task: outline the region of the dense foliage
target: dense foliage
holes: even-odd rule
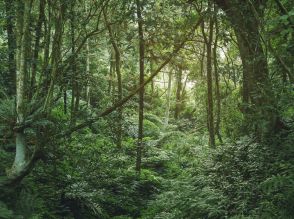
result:
[[[0,219],[48,219],[67,218],[84,219],[99,218],[132,219],[214,219],[224,218],[241,219],[261,218],[268,219],[294,219],[294,17],[293,0],[245,0],[152,0],[148,1],[138,0],[87,0],[83,1],[69,0],[44,1],[24,0],[5,0],[0,2]]]

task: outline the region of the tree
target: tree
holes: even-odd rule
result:
[[[38,54],[43,55],[34,56],[35,43],[38,35],[32,36],[30,25],[34,23],[39,30],[39,16],[33,16],[35,8],[39,9],[38,15],[42,14],[42,7],[35,7],[35,1],[19,2],[17,6],[25,11],[18,10],[16,22],[16,39],[17,45],[16,56],[17,76],[18,80],[17,87],[17,123],[13,129],[16,134],[16,152],[15,165],[19,171],[10,171],[7,176],[1,178],[1,186],[20,182],[22,178],[29,174],[38,159],[42,156],[46,156],[46,151],[44,148],[50,147],[50,144],[54,138],[54,143],[58,144],[58,141],[86,127],[91,127],[91,125],[101,118],[111,113],[121,107],[137,94],[141,92],[147,84],[151,82],[154,78],[172,59],[181,49],[189,38],[193,35],[195,30],[203,20],[201,16],[192,29],[185,34],[173,44],[171,51],[166,52],[162,62],[155,68],[150,77],[145,80],[141,73],[140,85],[132,90],[129,94],[120,101],[116,102],[111,106],[100,112],[95,112],[92,116],[82,119],[77,116],[75,117],[77,124],[66,121],[62,130],[58,130],[58,125],[50,126],[55,123],[54,116],[59,105],[62,94],[66,90],[68,73],[72,70],[73,64],[75,68],[79,54],[85,46],[89,38],[104,31],[99,22],[100,16],[103,12],[104,4],[93,3],[90,12],[82,17],[83,22],[77,22],[73,24],[70,16],[68,16],[70,11],[80,12],[76,7],[67,7],[67,5],[61,0],[53,3],[48,1],[44,6],[45,18],[43,20],[44,28],[41,28],[40,43]],[[29,99],[29,93],[31,82],[31,63],[27,60],[33,60],[33,56],[40,60],[36,64],[36,75],[34,95]],[[144,43],[141,39],[139,48],[141,59],[139,60],[141,72],[144,68]],[[91,30],[85,30],[84,25],[90,23],[89,18],[91,18]],[[27,132],[33,133],[34,137],[27,139]],[[142,25],[138,32],[142,39],[143,30]],[[82,92],[82,86],[79,86],[77,92]],[[77,82],[82,84],[82,79],[78,77]],[[143,110],[144,99],[140,105]],[[141,112],[141,124],[143,123],[143,116]],[[143,142],[143,131],[141,127],[142,139]],[[84,98],[80,94],[79,98]],[[29,141],[29,145],[25,144]],[[142,149],[138,147],[138,151]]]
[[[213,48],[213,60],[215,84],[215,88],[216,106],[216,119],[215,132],[221,144],[223,142],[222,139],[220,132],[220,124],[221,120],[220,116],[221,112],[221,105],[220,88],[219,84],[220,80],[219,79],[218,64],[217,59],[218,59],[217,55],[217,51],[219,32],[219,28],[217,18],[217,10],[215,9],[214,8],[215,12],[214,18],[215,30],[215,38]]]
[[[180,110],[181,112],[182,100],[182,81],[183,69],[183,65],[182,67],[181,64],[178,67],[176,75],[176,100],[175,111],[174,118],[177,119],[179,118]]]
[[[8,75],[9,81],[8,79],[9,84],[8,89],[8,95],[10,95],[15,94],[16,70],[15,54],[16,46],[16,42],[14,30],[15,5],[15,1],[5,0],[6,23],[6,29],[8,40],[8,67],[9,71]]]
[[[117,90],[118,97],[117,101],[121,101],[123,96],[122,85],[121,66],[121,57],[120,50],[117,43],[115,39],[114,33],[113,33],[111,25],[109,24],[107,16],[105,10],[103,10],[104,19],[109,33],[111,43],[113,47],[115,60],[115,68],[117,80],[117,84],[118,92]],[[118,129],[116,135],[117,133],[117,143],[119,148],[121,147],[122,135],[122,122],[123,116],[122,107],[119,107],[118,110]]]
[[[243,67],[243,101],[244,105],[243,112],[244,112],[248,122],[252,122],[254,125],[256,134],[261,137],[267,133],[272,132],[276,122],[277,117],[272,109],[275,107],[274,97],[271,83],[269,77],[266,57],[263,50],[262,43],[259,32],[261,27],[261,21],[265,7],[265,1],[249,1],[221,0],[215,0],[219,7],[225,11],[235,31],[237,39]],[[257,117],[264,121],[262,122],[255,123],[253,117]],[[255,14],[255,10],[258,12],[259,19],[256,18]]]
[[[23,10],[19,10],[17,14],[16,35],[16,86],[16,119],[17,125],[21,125],[25,122],[27,111],[27,98],[26,94],[28,83],[27,72],[28,48],[30,44],[29,31],[30,31],[29,24],[31,12],[32,5],[32,1],[27,1],[23,2],[17,2],[18,9],[23,8]],[[30,165],[30,161],[27,157],[27,146],[26,137],[23,129],[18,129],[15,133],[15,139],[16,149],[14,162],[12,167],[9,171],[8,178],[9,180],[13,181],[22,175]]]
[[[214,148],[215,146],[215,137],[214,120],[213,101],[213,97],[212,76],[212,52],[213,34],[214,20],[210,14],[209,21],[208,37],[206,36],[204,24],[204,22],[202,26],[202,32],[203,36],[206,46],[206,54],[207,60],[206,58],[207,64],[207,115],[208,123],[207,121],[208,126],[209,136],[209,142],[210,146]],[[211,12],[211,1],[209,1],[208,4],[208,12],[212,13]]]
[[[70,15],[71,13],[70,22],[70,28],[71,48],[71,57],[72,55],[71,64],[71,86],[72,90],[71,103],[71,122],[73,126],[76,122],[76,119],[79,108],[80,93],[79,82],[78,77],[79,79],[79,73],[77,70],[77,57],[75,56],[76,44],[76,32],[75,28],[76,24],[75,0],[71,1],[70,10]]]
[[[144,88],[142,85],[144,84],[144,48],[145,50],[144,41],[143,25],[142,10],[142,4],[140,0],[136,0],[137,13],[138,25],[139,48],[139,65],[140,77],[139,82],[140,86],[142,86],[140,90],[139,93],[139,116],[138,135],[137,156],[136,165],[136,169],[140,175],[141,167],[142,152],[143,144],[143,129],[144,109]]]
[[[173,70],[169,69],[168,78],[168,85],[166,99],[167,99],[166,104],[165,119],[165,126],[167,126],[169,121],[170,106],[171,98],[171,89],[172,91],[171,86],[172,88],[171,84],[172,85],[171,81],[172,83],[172,71]]]

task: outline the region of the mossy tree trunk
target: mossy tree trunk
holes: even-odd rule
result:
[[[259,138],[267,134],[272,132],[277,120],[277,117],[273,110],[275,105],[274,95],[271,82],[269,78],[268,66],[265,54],[263,50],[262,41],[259,32],[261,29],[261,22],[263,15],[266,1],[260,1],[256,0],[252,1],[234,0],[214,0],[225,12],[234,29],[236,35],[243,67],[243,106],[242,110],[246,118],[247,124],[253,124],[255,133]],[[257,11],[259,19],[255,16]]]
[[[27,74],[28,46],[30,45],[29,30],[31,12],[32,4],[32,0],[28,0],[24,1],[17,1],[17,13],[16,36],[16,85],[16,122],[19,127],[25,122],[27,108],[26,99]],[[25,134],[23,128],[16,130],[15,134],[16,140],[16,150],[14,162],[11,174],[16,176],[25,167],[27,160],[27,147]]]

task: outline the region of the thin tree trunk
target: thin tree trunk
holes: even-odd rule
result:
[[[207,82],[208,102],[208,110],[209,130],[210,147],[215,147],[215,138],[214,125],[213,106],[213,98],[212,91],[213,93],[212,83],[212,60],[211,47],[213,36],[213,23],[212,18],[210,18],[209,25],[209,37],[207,47]]]
[[[51,64],[52,68],[48,73],[48,78],[50,78],[50,82],[45,100],[43,109],[46,111],[50,109],[49,105],[50,106],[52,102],[53,96],[54,87],[56,82],[56,77],[58,76],[59,68],[59,63],[61,59],[62,36],[63,34],[63,22],[65,6],[62,2],[59,2],[59,7],[55,10],[57,10],[57,15],[54,20],[55,20],[55,31],[52,44]],[[50,72],[50,77],[49,75]]]
[[[39,52],[39,47],[41,36],[42,25],[44,20],[45,15],[44,13],[45,5],[45,1],[40,1],[39,8],[39,16],[38,21],[36,26],[35,35],[35,46],[33,56],[32,69],[30,87],[30,91],[29,98],[32,98],[33,95],[35,90],[36,78],[37,65]]]
[[[65,88],[63,89],[65,89],[63,93],[63,100],[64,114],[67,114],[67,96],[66,85]]]
[[[86,73],[87,81],[86,92],[86,96],[87,106],[90,107],[91,105],[91,80],[90,63],[90,39],[87,39],[86,42]],[[88,15],[88,4],[89,3],[85,2],[85,10]]]
[[[16,104],[17,124],[19,125],[23,124],[25,120],[26,102],[25,86],[26,78],[27,66],[26,62],[27,58],[27,47],[30,41],[29,36],[29,25],[32,2],[28,0],[23,3],[19,1],[18,4],[18,9],[22,8],[24,11],[18,11],[17,18],[17,58],[16,81]],[[12,171],[16,173],[21,172],[24,167],[26,163],[26,156],[27,146],[24,131],[25,130],[21,129],[16,131],[15,135],[16,137],[16,151],[15,158]]]
[[[111,49],[109,64],[110,64],[109,67],[109,75],[108,88],[108,92],[110,96],[112,93],[113,88],[114,90],[113,85],[113,72],[114,66],[113,57],[113,53]]]
[[[278,7],[281,15],[288,15],[288,11],[287,10],[279,0],[274,0]],[[287,19],[292,26],[293,24],[292,20],[289,16],[288,19]]]
[[[117,79],[118,93],[118,101],[121,101],[123,96],[122,92],[122,86],[121,67],[121,57],[120,50],[114,37],[112,29],[108,21],[107,16],[105,12],[105,10],[103,10],[103,13],[105,21],[110,37],[111,43],[113,47],[115,54],[115,67]],[[118,129],[116,134],[117,138],[117,144],[120,149],[122,142],[122,118],[123,120],[122,111],[122,107],[119,107],[118,110],[118,122],[117,120]]]
[[[151,83],[151,102],[154,96],[154,80],[152,80]],[[154,65],[152,57],[150,59],[150,76],[153,72],[154,68],[153,64]]]
[[[186,88],[189,77],[189,74],[187,74],[185,79],[183,85],[181,93],[181,102],[182,108],[184,108],[186,95],[187,93],[186,92]]]
[[[89,39],[87,39],[86,46],[86,70],[87,80],[88,78],[87,82],[86,93],[87,106],[90,107],[91,103],[91,82],[90,65],[90,52],[89,43]]]
[[[183,71],[181,66],[179,66],[178,71],[176,77],[177,88],[176,91],[176,102],[174,118],[177,120],[179,117],[181,109],[182,103],[181,105],[182,99],[181,100],[182,84],[182,71]]]
[[[42,69],[41,73],[40,80],[44,78],[45,83],[43,87],[46,88],[43,90],[47,90],[49,86],[49,69],[48,71],[49,59],[50,48],[51,38],[51,8],[49,2],[47,6],[47,8],[48,18],[44,20],[44,41],[45,41],[43,58]],[[37,91],[41,90],[43,89],[40,89],[41,84],[39,84]]]
[[[139,116],[138,137],[137,153],[136,166],[136,170],[140,176],[141,168],[142,149],[143,147],[143,128],[144,98],[144,87],[142,87],[139,92]],[[136,0],[137,10],[138,26],[139,46],[139,60],[140,80],[140,85],[141,87],[144,83],[144,38],[143,27],[143,20],[141,12],[142,8],[140,0]]]
[[[64,85],[63,86],[63,100],[64,114],[67,114],[68,110],[68,93],[67,95],[68,86],[70,82],[69,75],[70,75],[69,72],[64,72],[63,81]],[[72,109],[71,107],[70,110]],[[73,112],[69,112],[71,113]],[[71,115],[73,114],[69,114]]]
[[[214,23],[212,18],[210,16],[209,21],[209,27],[208,31],[209,31],[208,39],[205,33],[204,27],[203,25],[202,31],[207,50],[207,101],[208,126],[209,136],[209,144],[213,149],[215,146],[215,134],[214,125],[213,104],[213,97],[212,92],[213,94],[212,79],[212,49],[213,33],[213,29]],[[211,13],[211,3],[209,0],[208,5],[208,9]]]
[[[75,48],[76,48],[75,41],[75,11],[74,13],[75,7],[75,0],[71,2],[71,14],[70,25],[71,45],[71,53],[72,57],[71,62],[71,69],[72,79],[71,83],[72,87],[71,108],[71,125],[73,125],[76,123],[76,119],[78,110],[79,98],[79,92],[78,77],[78,73],[76,69],[76,65]]]
[[[200,69],[201,77],[204,78],[204,64],[206,49],[206,44],[204,41],[203,46],[201,57],[200,64]]]
[[[169,121],[170,106],[171,90],[172,75],[172,71],[171,68],[168,74],[168,81],[167,96],[166,110],[165,115],[165,126],[167,126]]]
[[[221,113],[221,100],[220,96],[219,77],[218,67],[217,56],[217,50],[218,38],[219,32],[217,19],[215,14],[214,23],[215,21],[215,38],[213,50],[214,66],[215,85],[215,89],[216,101],[217,101],[216,106],[216,121],[215,132],[218,138],[220,143],[223,143],[222,138],[220,131]],[[216,13],[218,12],[214,12]]]
[[[8,87],[8,94],[11,95],[15,94],[16,84],[16,66],[15,57],[16,41],[13,29],[14,27],[14,19],[15,11],[14,9],[15,5],[14,6],[15,1],[13,0],[5,0],[6,20],[6,27],[8,43],[8,67],[9,71],[8,82],[7,89]]]

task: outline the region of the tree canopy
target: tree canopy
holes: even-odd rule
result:
[[[57,218],[89,219],[94,218],[188,219],[223,218],[293,218],[294,212],[294,19],[293,0],[96,0],[2,0],[0,4],[0,207],[0,218],[52,219]]]

